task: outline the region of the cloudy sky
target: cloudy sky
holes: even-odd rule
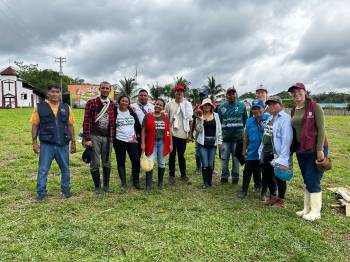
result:
[[[131,0],[127,1],[107,0],[63,0],[57,1],[35,0],[0,0],[0,68],[7,67],[10,61],[20,60],[26,63],[38,63],[40,68],[50,68],[58,70],[58,64],[54,62],[56,56],[66,57],[68,62],[64,64],[64,73],[73,77],[83,78],[87,82],[96,83],[106,80],[116,84],[123,76],[132,77],[138,67],[138,83],[143,87],[156,82],[161,84],[172,83],[175,76],[183,76],[192,82],[192,87],[198,88],[205,84],[208,76],[212,75],[226,88],[234,84],[240,94],[253,90],[262,82],[273,93],[287,89],[294,82],[304,82],[312,93],[335,91],[350,92],[350,0],[324,0],[256,1],[234,0],[148,0],[143,1]]]

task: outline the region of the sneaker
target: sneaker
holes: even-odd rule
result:
[[[113,191],[108,187],[103,187],[103,191],[106,193],[113,193]]]
[[[97,195],[102,193],[101,188],[100,187],[96,187],[95,190],[95,192]]]
[[[241,191],[238,195],[238,197],[242,199],[246,198],[247,194],[247,192],[243,191]]]
[[[64,197],[68,199],[68,198],[72,197],[72,193],[70,191],[68,192],[64,193],[66,192],[61,192]]]
[[[175,177],[173,176],[169,176],[169,183],[170,185],[174,185],[175,183]]]
[[[273,205],[272,203],[272,207],[279,208],[285,208],[285,206],[284,199],[279,198],[278,197]]]
[[[208,184],[203,184],[202,189],[206,189],[210,186]]]
[[[121,185],[121,190],[125,192],[129,189],[128,188],[127,184],[123,184],[125,185]]]
[[[35,199],[38,201],[42,201],[47,198],[47,195],[37,195]]]
[[[181,176],[181,178],[180,178],[182,182],[186,182],[188,185],[192,185],[192,184],[189,180],[188,176]]]
[[[253,188],[252,192],[255,193],[259,193],[261,189],[259,188]]]

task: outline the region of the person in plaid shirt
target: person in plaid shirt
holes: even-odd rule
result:
[[[109,182],[111,170],[111,163],[110,158],[111,156],[112,142],[115,135],[114,108],[114,103],[110,100],[108,96],[111,91],[111,87],[110,83],[103,81],[100,85],[99,89],[100,93],[99,97],[90,100],[86,103],[84,116],[83,129],[83,144],[86,148],[91,147],[93,151],[90,164],[90,170],[95,187],[96,194],[101,194],[100,167],[100,159],[102,160],[103,172],[103,190],[106,192],[111,192],[109,188]]]

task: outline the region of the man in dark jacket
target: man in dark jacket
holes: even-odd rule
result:
[[[40,201],[47,197],[47,192],[46,188],[47,182],[47,176],[53,159],[55,159],[61,171],[61,193],[67,198],[71,198],[70,185],[69,154],[69,143],[71,140],[71,153],[76,153],[76,148],[74,126],[74,117],[71,109],[68,105],[61,102],[61,92],[60,87],[56,84],[52,84],[48,86],[47,97],[46,101],[38,104],[31,117],[32,127],[32,136],[33,150],[36,154],[40,154],[39,159],[39,167],[37,179],[37,195],[36,199]],[[40,146],[37,141],[37,140],[38,136],[40,141]]]

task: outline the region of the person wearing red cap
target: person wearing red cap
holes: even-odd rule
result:
[[[175,99],[169,102],[165,107],[165,113],[168,117],[171,128],[172,139],[173,145],[173,150],[170,154],[169,159],[169,183],[174,185],[175,181],[175,164],[176,152],[178,156],[179,165],[181,176],[181,180],[190,184],[188,177],[186,173],[186,161],[184,156],[186,148],[187,142],[192,140],[191,133],[192,135],[192,121],[193,111],[192,104],[184,98],[185,90],[185,86],[181,85],[175,85]]]
[[[322,108],[315,102],[311,98],[307,93],[303,83],[296,83],[289,88],[288,90],[292,95],[295,105],[291,111],[292,119],[292,124],[294,131],[294,149],[296,152],[297,159],[304,181],[305,186],[304,195],[304,209],[296,213],[296,214],[304,219],[311,221],[321,218],[322,196],[320,183],[324,172],[317,168],[316,161],[322,161],[328,152],[328,144],[325,136],[324,115]]]

